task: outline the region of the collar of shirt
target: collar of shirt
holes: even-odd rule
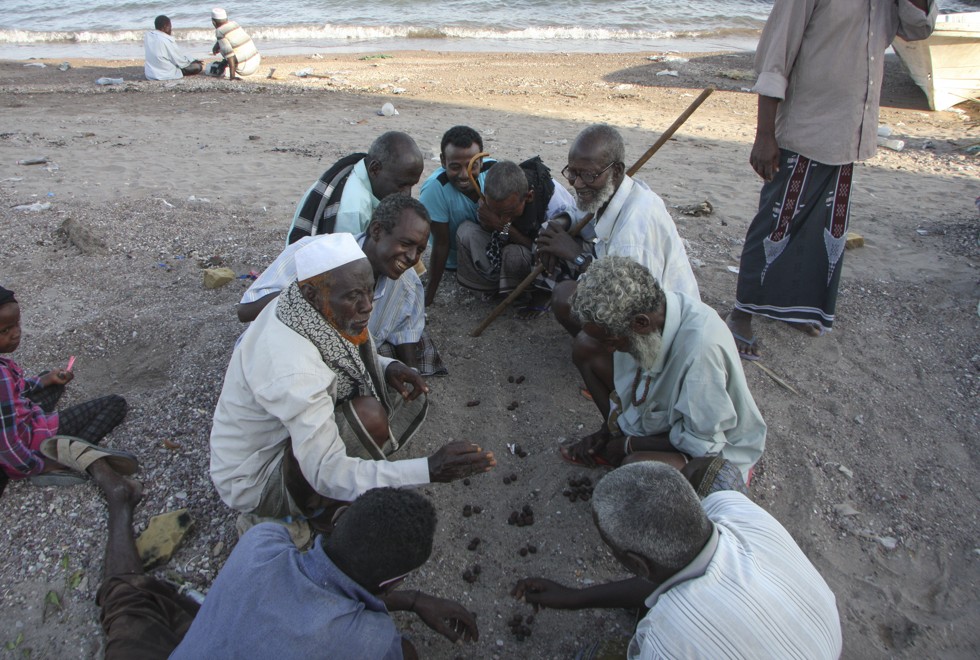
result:
[[[368,157],[365,158],[356,163],[350,175],[356,178],[370,195],[372,206],[374,209],[380,204],[380,200],[375,197],[372,185],[367,168],[367,161]]]
[[[629,176],[625,174],[624,179],[597,220],[595,228],[596,235],[599,240],[609,241],[618,220],[623,207],[626,201],[629,197],[635,184],[633,179]]]
[[[387,612],[386,607],[382,601],[344,573],[334,564],[323,548],[323,537],[319,536],[311,549],[304,553],[299,553],[297,558],[298,566],[311,581],[324,588],[336,591],[349,598],[363,603],[368,610],[379,612]]]
[[[670,352],[671,346],[680,326],[682,314],[680,309],[681,301],[678,295],[673,292],[665,291],[666,306],[664,327],[662,333],[662,346],[656,362],[653,367],[645,372],[646,376],[655,377],[663,371]]]
[[[382,275],[378,277],[375,288],[373,300],[377,301],[385,295],[387,286],[389,279],[386,275]],[[360,247],[363,249],[367,239],[367,232],[363,232],[354,237]]]
[[[719,527],[712,522],[712,532],[706,544],[695,558],[686,566],[662,583],[644,602],[649,609],[655,606],[661,595],[680,583],[703,576],[715,554],[718,546],[720,533]]]

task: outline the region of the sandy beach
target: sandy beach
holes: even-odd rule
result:
[[[143,81],[141,61],[70,60],[65,72],[56,60],[0,62],[0,280],[21,302],[25,338],[13,358],[32,374],[78,357],[64,405],[114,392],[124,395],[132,406],[127,420],[106,442],[139,455],[145,497],[135,519],[141,529],[152,515],[186,506],[195,522],[181,549],[159,573],[206,590],[236,542],[235,515],[219,501],[208,475],[209,423],[235,339],[243,329],[233,311],[247,280],[209,291],[202,286],[202,265],[220,263],[243,275],[269,264],[282,248],[296,200],[337,157],[362,150],[384,130],[406,130],[426,154],[425,178],[438,167],[439,138],[449,126],[466,123],[480,131],[492,156],[518,161],[538,154],[557,176],[576,133],[592,122],[617,125],[626,138],[628,162],[639,157],[707,84],[719,89],[637,175],[665,199],[685,240],[705,302],[725,315],[733,302],[740,246],[757,204],[760,182],[747,163],[756,124],[750,53],[693,55],[685,62],[652,61],[656,53],[601,55],[398,52],[372,57],[355,54],[265,59],[259,75],[238,83],[202,77],[167,83]],[[851,229],[866,238],[864,247],[846,252],[835,331],[815,340],[773,322],[757,323],[767,371],[746,363],[746,375],[769,428],[767,449],[752,485],[752,497],[785,525],[837,594],[846,658],[976,658],[980,647],[980,504],[975,486],[980,482],[980,255],[977,208],[979,106],[930,113],[920,92],[890,55],[880,117],[907,146],[856,165]],[[463,602],[478,615],[480,642],[455,647],[409,615],[395,618],[426,658],[568,658],[594,638],[630,635],[634,616],[622,610],[542,611],[526,641],[515,640],[506,621],[532,610],[508,595],[516,579],[535,574],[580,587],[626,576],[594,530],[588,504],[562,497],[569,477],[600,476],[561,462],[556,443],[594,430],[600,421],[592,404],[580,396],[568,338],[551,318],[523,323],[507,312],[478,339],[468,335],[492,307],[446,278],[427,320],[450,374],[433,380],[429,420],[404,456],[423,456],[450,439],[470,439],[496,451],[499,468],[470,482],[425,487],[440,513],[434,556],[405,585]],[[104,641],[93,596],[101,579],[106,513],[97,487],[41,488],[11,483],[0,499],[0,657],[101,658]],[[510,527],[507,516],[528,503],[536,513],[533,527]],[[699,218],[682,211],[707,199],[715,212]],[[483,569],[473,585],[460,576],[475,563]],[[484,513],[464,519],[464,504],[481,504]],[[517,441],[530,453],[523,460],[506,449]],[[124,78],[120,85],[96,86],[100,77]],[[387,101],[399,111],[390,118],[377,113]],[[483,541],[475,552],[466,547],[476,535]],[[529,542],[538,553],[519,556]]]

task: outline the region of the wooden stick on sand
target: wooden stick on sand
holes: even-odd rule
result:
[[[631,176],[637,172],[674,134],[709,96],[714,91],[714,87],[709,87],[704,90],[645,153],[627,170],[627,174]],[[544,271],[544,267],[539,264],[532,271],[470,334],[474,337],[479,337],[486,328]],[[593,217],[590,213],[567,232],[573,237],[577,236],[580,232]]]

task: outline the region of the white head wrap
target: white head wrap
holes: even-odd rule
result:
[[[212,19],[217,20],[227,20],[227,12],[222,8],[213,8],[211,14]]]
[[[352,235],[348,233],[338,233],[318,236],[296,252],[294,258],[296,267],[297,281],[302,281],[334,269],[356,260],[367,258]]]

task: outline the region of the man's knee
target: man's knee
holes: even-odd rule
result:
[[[203,66],[201,62],[195,61],[190,64],[182,69],[182,74],[185,76],[192,76],[200,74],[203,70]]]
[[[607,358],[609,354],[600,343],[585,332],[580,332],[574,337],[572,348],[572,355],[573,361],[576,366],[590,365],[598,358]]]
[[[557,321],[567,328],[570,323],[577,323],[573,316],[571,308],[571,298],[577,288],[577,282],[571,280],[567,280],[557,284],[554,288],[552,294],[552,310]]]
[[[379,400],[370,396],[355,397],[351,402],[353,409],[364,428],[375,442],[379,449],[388,441],[389,429],[387,413]]]

